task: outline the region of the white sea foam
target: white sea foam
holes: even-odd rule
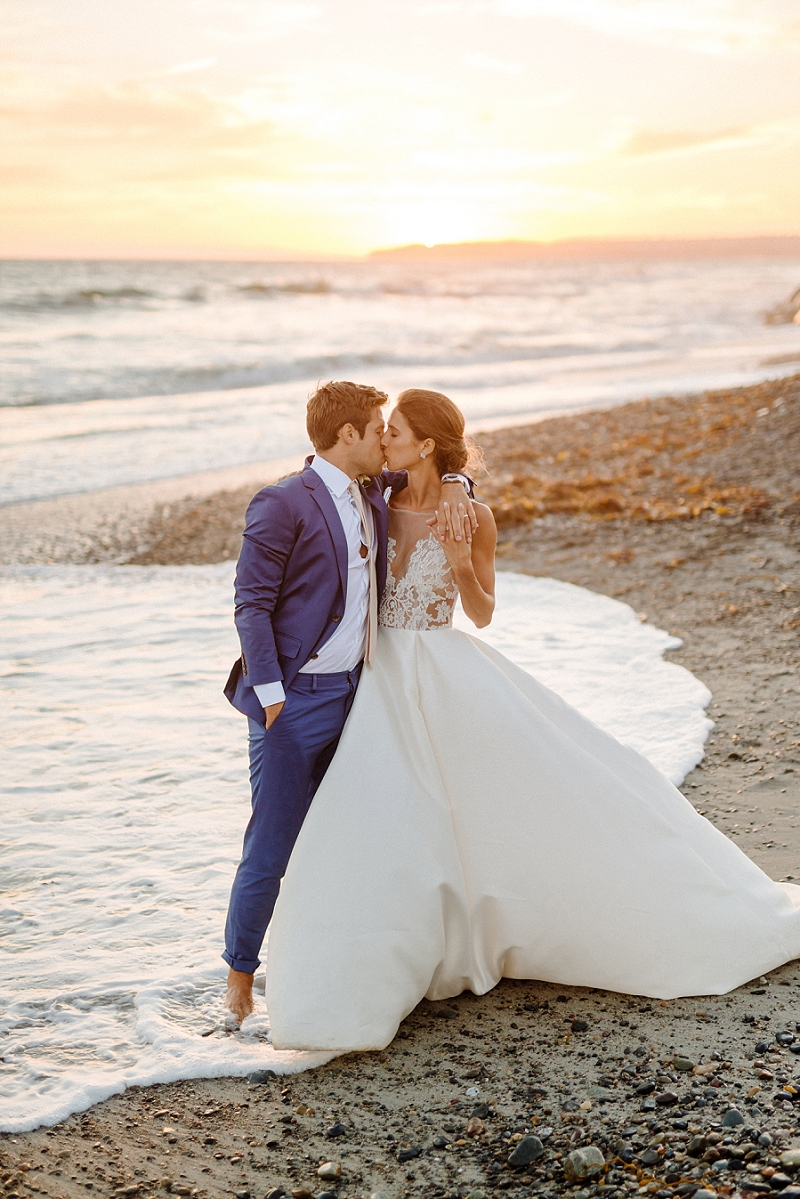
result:
[[[4,869],[0,1091],[0,1127],[14,1132],[57,1121],[127,1087],[201,1076],[243,1075],[259,1067],[287,1073],[309,1068],[331,1056],[274,1051],[268,1041],[264,1003],[239,1033],[226,1028],[220,1007],[225,969],[219,957],[225,908],[249,806],[244,720],[227,705],[219,690],[237,648],[231,617],[231,563],[207,567],[146,568],[17,568],[4,571],[0,629],[6,750],[2,782]],[[560,582],[501,573],[495,623],[480,634],[625,742],[636,746],[676,782],[699,760],[710,723],[702,712],[710,693],[691,674],[661,658],[678,641],[639,620],[627,605]]]

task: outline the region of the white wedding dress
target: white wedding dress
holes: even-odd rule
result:
[[[424,996],[439,1001],[467,989],[484,994],[503,977],[537,979],[661,998],[725,992],[800,955],[800,887],[773,882],[694,808],[654,766],[598,728],[523,670],[480,641],[451,627],[457,589],[442,550],[425,523],[428,515],[390,509],[389,569],[374,666],[364,671],[337,753],[314,799],[288,866],[270,929],[266,993],[273,1045],[281,1049],[365,1050],[386,1047],[403,1019]]]

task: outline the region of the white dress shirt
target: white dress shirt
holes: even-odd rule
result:
[[[341,521],[348,548],[347,588],[344,612],[336,630],[320,649],[317,656],[301,667],[299,673],[328,674],[351,670],[364,658],[369,610],[369,558],[361,556],[361,521],[349,488],[352,479],[337,467],[316,454],[309,465],[320,477],[330,493]],[[263,708],[285,700],[285,692],[281,681],[257,685],[253,688]],[[368,517],[372,516],[367,505]],[[373,546],[375,537],[373,528]]]

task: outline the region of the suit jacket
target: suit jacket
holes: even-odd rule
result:
[[[344,528],[326,484],[310,466],[310,457],[303,471],[259,492],[249,505],[237,569],[235,589],[235,622],[243,652],[233,667],[224,691],[235,708],[264,724],[266,718],[253,686],[281,680],[287,688],[298,672],[332,635],[344,613],[348,570],[348,554]],[[387,565],[388,514],[384,493],[388,488],[397,493],[407,486],[407,473],[384,471],[361,487],[365,499],[371,506],[377,541],[376,567],[379,603],[385,585]]]

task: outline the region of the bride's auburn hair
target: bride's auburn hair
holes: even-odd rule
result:
[[[444,394],[430,390],[413,388],[402,391],[397,399],[396,408],[407,422],[418,441],[423,441],[429,438],[435,442],[434,461],[440,473],[459,472],[468,467],[475,469],[482,466],[482,452],[465,435],[465,419],[457,405]]]

